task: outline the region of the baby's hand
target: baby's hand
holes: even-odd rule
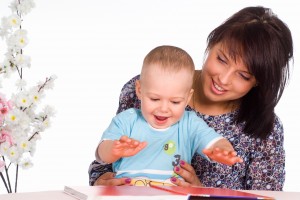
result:
[[[142,149],[146,147],[147,143],[148,142],[141,142],[132,138],[130,138],[126,136],[122,136],[119,140],[115,140],[113,144],[113,155],[123,157],[129,157],[134,155],[141,151]]]
[[[207,149],[204,149],[203,152],[206,155],[211,159],[216,161],[230,166],[236,163],[240,163],[243,162],[242,158],[239,157],[234,149],[232,145],[227,139],[223,138],[215,142],[212,146]]]
[[[211,159],[220,163],[225,164],[230,166],[236,163],[242,163],[243,161],[243,159],[239,157],[235,151],[222,150],[217,147],[213,149],[204,149],[203,152],[206,155]]]

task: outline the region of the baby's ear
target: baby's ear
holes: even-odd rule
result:
[[[141,101],[141,85],[140,80],[136,80],[135,83],[135,88],[136,94],[139,100],[140,99]]]
[[[189,103],[193,95],[194,91],[194,89],[191,89],[189,93],[187,104]]]

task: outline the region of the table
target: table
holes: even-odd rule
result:
[[[268,196],[273,197],[277,200],[300,200],[300,192],[289,192],[273,191],[257,191],[245,190],[243,191],[247,192],[260,195]]]
[[[0,199],[3,200],[74,200],[76,199],[66,194],[62,191],[42,191],[40,192],[36,192],[20,193],[4,194],[0,194]]]
[[[22,193],[4,194],[0,194],[0,199],[3,200],[76,200],[76,199],[66,194],[61,190],[58,191],[48,191],[34,192]],[[248,190],[244,192],[247,192],[262,195],[274,197],[277,200],[300,200],[300,192],[289,192],[269,191],[250,191]]]

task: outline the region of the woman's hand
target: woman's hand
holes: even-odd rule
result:
[[[94,186],[100,185],[109,186],[115,186],[130,185],[131,181],[131,179],[129,178],[115,178],[115,173],[111,172],[107,172],[101,176],[95,181]]]
[[[195,172],[194,168],[189,164],[182,160],[180,162],[180,166],[178,166],[174,167],[174,172],[183,178],[184,180],[173,177],[171,178],[171,182],[176,185],[184,187],[193,186],[202,186],[201,182],[200,181]]]

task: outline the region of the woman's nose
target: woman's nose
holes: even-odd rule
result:
[[[224,70],[223,72],[219,74],[218,78],[220,82],[221,83],[225,85],[227,85],[231,83],[232,76],[232,72],[229,70]]]

